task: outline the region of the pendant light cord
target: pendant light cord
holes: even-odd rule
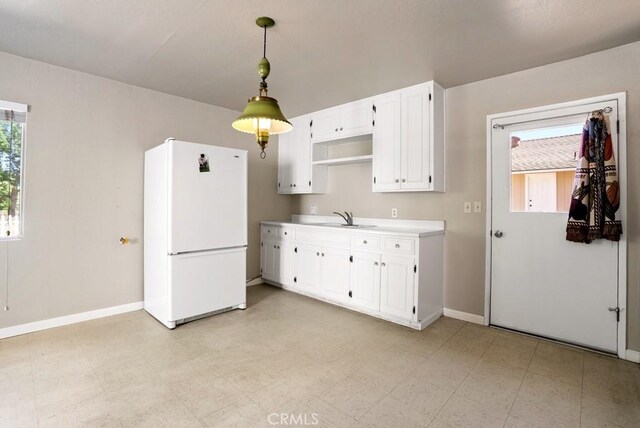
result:
[[[264,26],[263,46],[263,57],[266,58],[266,42],[267,26]]]

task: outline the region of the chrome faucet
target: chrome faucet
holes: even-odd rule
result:
[[[347,226],[353,226],[353,213],[351,212],[346,212],[345,210],[344,215],[338,212],[334,212],[332,213],[338,215],[341,217],[345,220]]]

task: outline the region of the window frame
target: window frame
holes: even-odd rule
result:
[[[4,236],[0,235],[0,242],[13,241],[18,241],[23,239],[25,235],[24,231],[26,198],[25,178],[26,166],[26,149],[28,116],[30,112],[30,106],[26,104],[2,100],[0,100],[0,111],[12,111],[26,114],[23,126],[20,159],[20,194],[19,192],[20,208],[18,217],[19,219],[19,230],[17,235],[9,236]]]

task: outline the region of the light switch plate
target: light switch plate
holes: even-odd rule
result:
[[[475,201],[473,207],[474,213],[481,213],[482,210],[481,205],[482,207],[481,201]]]
[[[397,208],[392,208],[392,212],[391,214],[392,218],[397,218],[398,214],[398,212]]]
[[[464,202],[464,213],[471,213],[471,202]]]

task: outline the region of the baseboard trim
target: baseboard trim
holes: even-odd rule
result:
[[[0,329],[0,339],[11,337],[34,332],[81,322],[110,316],[143,309],[144,305],[144,301],[140,301],[122,305],[109,307],[80,313],[48,319],[14,326],[4,328]]]
[[[256,285],[263,284],[264,282],[264,280],[260,277],[256,278],[254,278],[254,279],[247,282],[246,285],[247,287]]]
[[[640,352],[628,349],[627,349],[625,353],[625,360],[631,361],[636,363],[640,363]]]
[[[451,309],[445,308],[443,310],[443,315],[448,317],[457,319],[465,321],[476,324],[485,325],[485,318],[482,316],[468,313]]]

